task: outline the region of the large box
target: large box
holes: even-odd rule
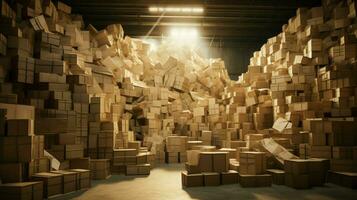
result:
[[[203,172],[227,172],[229,169],[229,154],[226,152],[201,152],[199,156],[199,167],[202,173]]]
[[[185,152],[188,148],[188,137],[186,136],[168,136],[166,139],[166,151],[169,152]]]
[[[0,137],[0,162],[29,162],[34,159],[43,157],[44,141],[44,137],[42,136],[15,136],[13,137]]]
[[[328,182],[336,184],[341,186],[350,188],[355,189],[357,189],[357,173],[349,172],[342,172],[330,171],[329,170],[327,180],[328,178]]]
[[[0,178],[3,184],[4,183],[11,183],[24,181],[24,180],[26,177],[25,167],[23,163],[1,163],[0,166]]]
[[[265,153],[263,152],[240,152],[240,160],[239,173],[248,175],[249,174],[251,175],[264,174],[266,170],[266,162]]]
[[[43,186],[42,182],[16,182],[18,183],[14,183],[0,184],[0,199],[23,200],[27,199],[32,200],[42,200],[44,196],[43,195]]]
[[[63,181],[63,175],[46,172],[43,172],[35,174],[30,178],[33,180],[38,181],[42,181],[43,185],[43,195],[46,199],[47,198],[54,195],[60,194],[62,193]]]
[[[34,125],[33,120],[29,119],[8,119],[10,120],[6,120],[7,126],[7,136],[30,136],[34,134]]]
[[[183,171],[182,173],[181,171],[181,175],[182,185],[184,187],[199,187],[204,185],[204,183],[203,174],[188,174],[187,172]]]
[[[329,161],[326,159],[319,159],[313,158],[315,159],[289,159],[284,161],[285,179],[285,184],[291,187],[299,189],[309,188],[313,186],[320,186],[324,185],[327,171],[329,168]]]
[[[61,160],[65,160],[70,159],[80,158],[84,157],[84,152],[83,145],[79,144],[75,144],[73,145],[52,145],[51,147],[51,151],[57,159]]]

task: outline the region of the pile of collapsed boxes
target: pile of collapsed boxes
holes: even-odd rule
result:
[[[11,5],[1,0],[0,69],[1,149],[0,177],[4,185],[0,186],[1,191],[6,187],[29,188],[34,192],[42,190],[44,197],[88,187],[90,178],[101,179],[109,177],[112,171],[129,175],[148,175],[155,163],[186,163],[187,172],[182,173],[183,186],[219,185],[238,182],[244,187],[269,186],[273,184],[285,184],[292,187],[303,188],[325,184],[324,175],[328,172],[328,181],[350,187],[356,187],[357,129],[356,117],[356,79],[353,75],[356,71],[357,44],[356,33],[356,3],[352,1],[345,2],[323,1],[321,7],[298,9],[295,17],[282,27],[282,33],[269,39],[252,57],[247,72],[240,75],[238,81],[230,80],[223,60],[202,58],[194,51],[166,41],[154,51],[150,50],[150,45],[141,40],[124,36],[124,31],[120,24],[111,24],[101,31],[89,24],[85,29],[82,17],[71,13],[71,7],[60,2],[34,0],[28,3],[14,1]],[[43,187],[36,183],[22,183],[30,180],[43,181]],[[52,173],[54,160],[58,161],[57,171]],[[319,173],[315,173],[320,166],[324,170]],[[13,149],[4,148],[13,143]],[[29,154],[16,154],[23,151]]]

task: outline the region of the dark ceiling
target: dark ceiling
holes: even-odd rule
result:
[[[203,14],[190,15],[166,13],[151,33],[150,36],[158,37],[167,33],[169,27],[185,24],[185,26],[193,26],[199,28],[201,36],[208,38],[232,39],[240,41],[253,42],[265,40],[281,31],[281,26],[288,21],[289,18],[295,15],[296,8],[301,7],[307,7],[320,6],[321,0],[227,0],[146,0],[66,0],[65,2],[73,7],[73,12],[82,14],[86,23],[90,23],[100,29],[111,23],[119,23],[123,25],[126,34],[132,36],[145,36],[155,24],[162,14],[158,13],[150,13],[148,9],[151,6],[163,6],[161,7],[174,6],[188,7],[191,6],[201,6],[205,9]]]

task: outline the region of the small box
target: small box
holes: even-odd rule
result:
[[[88,157],[86,158],[80,158],[72,159],[68,162],[70,162],[70,168],[73,169],[89,169],[90,167],[90,158]]]
[[[199,156],[199,161],[198,165],[200,169],[201,172],[212,172],[213,170],[213,157],[211,152],[201,152]]]
[[[185,168],[186,168],[188,174],[194,174],[201,173],[200,168],[199,169],[198,165],[192,165],[186,162],[185,164]]]
[[[128,144],[128,148],[131,149],[137,149],[139,152],[139,150],[141,146],[141,141],[129,141]]]
[[[221,174],[212,172],[210,173],[203,173],[204,185],[207,186],[216,186],[220,185],[220,175]]]
[[[127,165],[126,168],[126,175],[149,175],[150,173],[151,165],[149,164],[143,164],[139,165]]]
[[[229,153],[227,152],[214,152],[213,157],[213,171],[216,172],[227,172],[229,169]]]
[[[200,187],[204,185],[203,174],[189,174],[185,171],[184,171],[182,172],[181,173],[182,186],[184,187]]]
[[[89,188],[91,187],[90,172],[90,170],[84,169],[70,169],[70,171],[77,172],[77,190],[79,190]]]
[[[270,174],[254,175],[243,175],[239,174],[239,182],[242,187],[270,187],[272,183],[272,178]]]
[[[238,183],[238,172],[233,170],[229,170],[228,172],[222,172],[221,175],[221,181],[222,185],[230,184],[234,184]]]
[[[267,173],[271,174],[272,178],[272,180],[273,184],[280,185],[284,185],[285,183],[285,172],[283,170],[277,169],[267,169]]]

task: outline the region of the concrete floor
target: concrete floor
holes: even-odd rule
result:
[[[303,199],[320,200],[342,199],[347,200],[357,200],[357,190],[348,189],[331,184],[327,184],[323,187],[317,187],[307,190],[297,190],[284,186],[273,185],[272,187],[258,188],[243,188],[238,184],[213,187],[208,187],[190,188],[182,189],[181,184],[181,172],[185,167],[181,164],[172,164],[168,165],[162,165],[158,166],[152,170],[150,175],[146,177],[116,175],[112,175],[108,180],[92,181],[92,187],[88,190],[71,193],[53,198],[57,200],[64,199],[102,200],[108,199],[131,200],[176,200],[197,199],[204,200],[257,199],[262,199],[266,200],[273,199],[287,199],[291,200],[295,199],[299,200]]]

